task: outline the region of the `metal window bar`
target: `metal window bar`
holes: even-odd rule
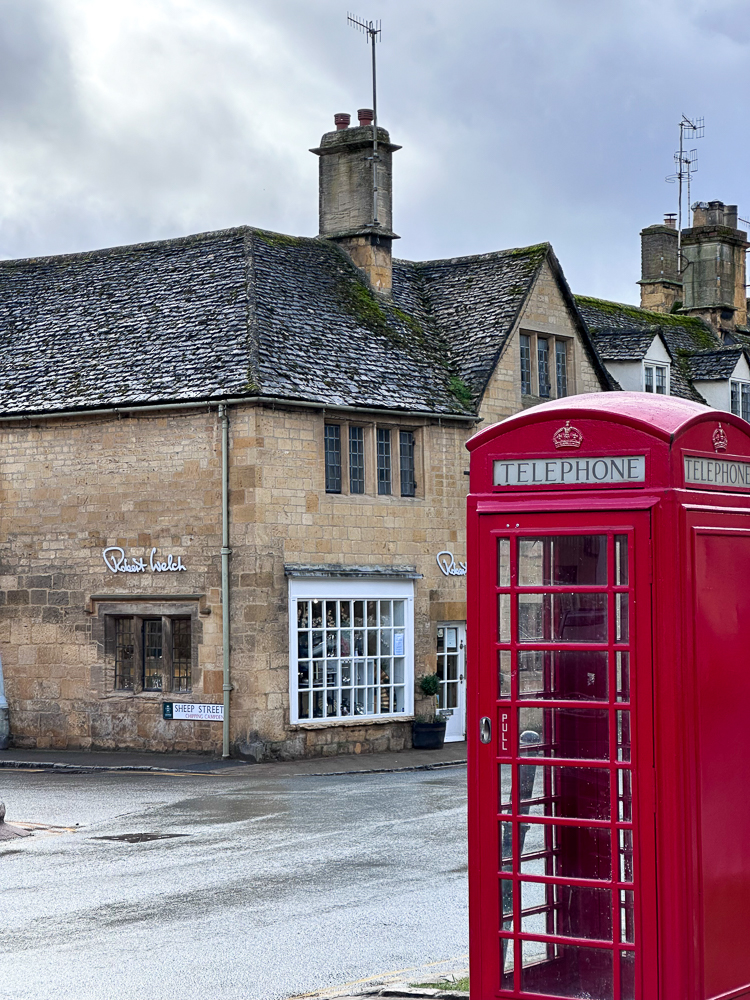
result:
[[[654,393],[654,370],[652,366],[646,366],[644,374],[644,390],[647,392]]]
[[[531,395],[531,337],[522,333],[519,338],[520,343],[521,383],[521,391],[523,395]]]
[[[744,420],[750,421],[750,385],[746,384],[741,384],[741,415]]]
[[[551,390],[549,360],[549,345],[547,340],[543,338],[537,338],[537,345],[538,372],[539,388],[539,396],[542,398],[548,398]]]
[[[350,426],[349,431],[349,460],[350,494],[364,494],[365,488],[364,430],[362,427]]]
[[[134,639],[134,618],[117,618],[116,623],[115,666],[115,688],[122,690],[132,689],[134,685],[135,646]]]
[[[172,690],[181,692],[190,690],[191,684],[191,665],[192,659],[191,636],[191,619],[172,619]]]
[[[390,429],[377,428],[377,463],[378,495],[390,495],[392,491],[391,468],[391,434]]]
[[[146,619],[143,623],[143,640],[144,646],[143,669],[143,690],[161,691],[163,687],[163,629],[161,619]]]
[[[740,391],[740,383],[733,381],[730,384],[730,409],[733,414],[739,416],[741,415]]]
[[[340,425],[326,424],[324,433],[325,451],[325,488],[327,493],[341,493],[341,448]]]
[[[656,393],[666,395],[667,390],[666,387],[666,368],[660,366],[655,367],[656,381]]]
[[[297,682],[298,716],[300,720],[400,714],[406,711],[406,636],[404,600],[297,600]]]
[[[415,467],[415,442],[414,433],[409,431],[400,431],[399,437],[400,453],[400,478],[401,496],[410,497],[415,496],[416,490]]]
[[[567,396],[568,392],[567,377],[567,344],[563,341],[557,340],[555,346],[556,373],[557,389],[557,397],[560,398]]]

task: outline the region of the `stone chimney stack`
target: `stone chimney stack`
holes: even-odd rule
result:
[[[693,208],[693,227],[683,230],[682,237],[684,294],[682,311],[703,318],[719,333],[728,333],[735,329],[747,327],[746,268],[745,252],[748,247],[747,232],[737,229],[738,220],[737,205],[724,205],[721,201],[699,202]]]
[[[671,214],[665,217],[664,224],[650,226],[641,231],[641,252],[642,270],[640,282],[642,308],[664,313],[669,313],[676,302],[682,302],[682,283],[678,271],[678,263],[676,217]]]
[[[350,116],[342,113],[335,116],[336,130],[323,135],[320,146],[310,151],[319,156],[319,236],[339,243],[348,253],[357,267],[365,273],[373,289],[390,296],[392,285],[392,240],[399,238],[392,230],[392,153],[402,147],[390,143],[389,132],[378,127],[378,224],[373,226],[373,176],[372,163],[373,145],[372,110],[362,109],[358,112],[359,126],[349,127]]]

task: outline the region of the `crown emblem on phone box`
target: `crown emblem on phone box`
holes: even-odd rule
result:
[[[553,442],[556,448],[571,448],[576,449],[580,447],[583,441],[583,435],[578,429],[570,426],[570,421],[566,421],[565,426],[558,429],[553,436]]]
[[[728,445],[727,435],[719,422],[717,429],[715,430],[712,438],[714,446],[716,452],[726,452]]]

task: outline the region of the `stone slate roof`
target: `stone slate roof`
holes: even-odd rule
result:
[[[717,350],[694,353],[689,356],[691,378],[696,381],[705,380],[718,380],[730,378],[741,356],[748,357],[747,349],[739,346],[728,346]]]
[[[692,382],[693,376],[692,357],[697,354],[723,352],[722,341],[709,325],[695,317],[659,313],[633,306],[584,296],[576,296],[577,305],[590,331],[597,350],[605,361],[635,361],[643,358],[656,335],[660,335],[673,362],[670,375],[671,394],[699,402],[706,402]]]
[[[590,361],[600,377],[603,389],[615,387],[595,349],[551,246],[545,243],[533,246],[464,257],[415,263],[394,260],[394,300],[432,331],[434,337],[445,345],[451,368],[470,391],[473,405],[477,406],[499,360],[500,356],[544,264],[549,266],[557,280]]]
[[[7,415],[240,397],[244,396],[469,416],[473,414],[507,337],[545,259],[558,266],[548,246],[421,264],[395,260],[392,304],[374,295],[346,254],[331,241],[293,237],[243,227],[190,237],[56,257],[0,262],[0,413]],[[606,376],[591,346],[590,350],[605,383]],[[579,316],[582,337],[589,345],[589,336]]]

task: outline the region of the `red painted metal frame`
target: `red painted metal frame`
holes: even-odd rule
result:
[[[489,630],[497,637],[497,593],[637,593],[649,586],[649,514],[608,512],[596,514],[568,514],[561,525],[559,515],[519,514],[512,523],[503,515],[481,517],[479,628],[484,630],[479,656],[476,712],[490,716],[499,734],[504,713],[510,716],[510,751],[518,747],[518,708],[565,708],[605,710],[609,713],[609,760],[553,757],[535,757],[535,763],[561,767],[591,767],[610,772],[610,820],[534,817],[534,824],[610,829],[611,835],[612,880],[570,879],[569,884],[611,891],[613,942],[607,946],[599,940],[516,933],[509,940],[546,940],[566,945],[603,948],[613,953],[615,996],[619,1000],[619,967],[617,941],[620,924],[620,888],[655,894],[655,877],[649,867],[653,852],[653,738],[651,728],[650,627],[650,601],[630,602],[631,630],[628,642],[615,643],[615,599],[609,600],[608,640],[603,643],[564,643],[564,650],[608,651],[608,701],[579,701],[518,699],[517,671],[514,667],[512,698],[505,700],[497,697],[497,649],[511,649],[514,660],[519,650],[560,648],[560,642],[518,642],[516,600],[511,600],[511,642],[486,641]],[[495,743],[479,747],[478,756],[472,755],[472,778],[481,788],[474,845],[481,858],[481,902],[473,908],[472,945],[480,936],[482,957],[495,948],[496,961],[481,962],[482,996],[520,997],[538,995],[520,992],[520,943],[515,949],[516,986],[513,991],[500,990],[498,930],[502,925],[498,887],[499,823],[504,820],[520,822],[517,780],[514,785],[512,814],[498,813],[498,764],[504,761],[516,766],[529,758],[495,749]],[[583,533],[607,535],[609,576],[606,586],[518,586],[515,578],[517,538]],[[640,900],[636,898],[636,942],[619,950],[636,951],[636,977],[640,979],[644,965],[653,981],[655,961],[655,928],[642,925]],[[638,874],[636,884],[619,881],[619,830],[637,828],[635,866]],[[640,777],[634,782],[633,823],[618,820],[617,770],[629,770]],[[511,588],[496,587],[496,545],[487,543],[499,537],[511,538]],[[631,701],[616,701],[615,651],[631,651]],[[617,762],[616,714],[619,710],[631,712],[632,762]],[[562,884],[559,877],[521,874],[518,837],[513,839],[514,912],[520,915],[519,882]],[[629,587],[614,585],[614,536],[629,536]],[[655,912],[655,900],[650,898],[644,912]],[[472,954],[472,976],[475,977],[475,949]]]
[[[640,896],[636,950],[640,957],[636,996],[640,1000],[729,1000],[750,996],[750,907],[739,914],[749,946],[727,951],[720,931],[727,917],[718,876],[728,876],[706,842],[725,833],[706,812],[705,795],[714,768],[731,767],[750,776],[750,727],[743,721],[748,709],[750,664],[739,628],[712,637],[736,662],[740,688],[735,705],[727,692],[733,747],[722,753],[716,747],[717,709],[707,721],[701,705],[700,678],[713,651],[700,642],[707,607],[717,606],[696,568],[695,533],[744,536],[750,528],[750,491],[736,487],[684,483],[684,455],[750,463],[750,425],[734,416],[680,400],[634,393],[610,393],[562,400],[532,408],[478,434],[471,440],[471,493],[468,500],[469,687],[468,691],[471,998],[475,1000],[525,995],[499,991],[499,861],[490,844],[497,841],[497,760],[492,746],[478,742],[479,718],[489,714],[496,724],[499,701],[490,694],[497,675],[496,586],[489,576],[495,557],[492,535],[501,524],[503,533],[635,530],[635,576],[636,654],[633,678],[633,762],[637,791],[637,886]],[[647,455],[646,481],[630,488],[595,485],[571,489],[494,487],[492,460],[523,456],[556,457],[551,436],[569,420],[583,434],[580,456]],[[740,609],[750,622],[750,588],[740,587],[740,555],[727,557],[728,603],[747,589],[749,597]],[[737,807],[738,797],[749,793],[741,788],[723,804],[727,824],[746,824],[750,844],[750,807]],[[750,887],[750,850],[741,858],[733,857],[734,880]],[[729,441],[725,453],[715,437],[719,422]],[[705,877],[708,869],[714,888],[704,904]],[[711,587],[722,588],[722,573],[713,573]],[[653,625],[653,667],[650,662],[650,621]]]

